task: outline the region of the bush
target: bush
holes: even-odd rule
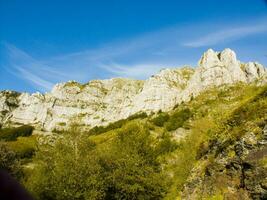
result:
[[[182,127],[187,120],[192,116],[192,111],[191,113],[190,109],[186,108],[185,109],[178,111],[177,111],[169,117],[168,123],[167,121],[165,125],[166,130],[171,131],[175,130],[180,127]]]
[[[22,158],[30,158],[34,155],[36,148],[36,138],[32,136],[30,137],[20,137],[15,141],[13,141],[7,142],[8,147],[16,153],[17,157]]]
[[[107,188],[106,199],[161,199],[164,195],[166,191],[166,182],[161,171],[160,165],[157,160],[158,153],[152,144],[153,142],[148,129],[136,123],[130,123],[119,131],[117,136],[108,152],[104,154],[102,166],[103,166],[107,183]]]
[[[92,135],[96,135],[112,130],[120,128],[125,124],[127,120],[125,119],[123,119],[118,121],[108,124],[110,125],[104,126],[96,126],[91,129],[90,128],[89,134]]]
[[[151,120],[153,124],[157,125],[155,126],[163,127],[165,122],[167,122],[169,119],[169,115],[166,113],[160,113],[159,115]]]
[[[33,130],[33,128],[32,126],[24,125],[23,126],[15,128],[5,128],[0,130],[0,139],[2,139],[6,141],[15,141],[18,137],[22,136],[20,137],[26,137],[31,135]]]
[[[21,176],[21,167],[20,162],[17,158],[16,154],[10,148],[9,149],[7,145],[2,142],[0,142],[0,168],[1,170],[5,170],[17,178]]]
[[[156,154],[159,155],[163,155],[167,153],[173,152],[178,147],[177,143],[176,143],[171,140],[171,136],[167,133],[165,133],[162,138],[158,145],[156,147]]]
[[[137,113],[132,115],[127,118],[128,120],[139,119],[137,118],[142,119],[143,119],[147,117],[148,115],[144,112],[139,112],[141,113]]]
[[[196,153],[196,159],[198,160],[200,159],[209,152],[210,148],[210,143],[208,142],[203,142],[205,141],[201,142]]]
[[[127,119],[122,119],[115,122],[108,124],[110,125],[104,126],[96,126],[92,128],[89,132],[89,134],[93,135],[97,135],[108,131],[120,128],[129,121],[136,119],[143,119],[147,117],[147,114],[144,112],[140,112],[142,113],[137,113],[128,117]]]
[[[153,142],[148,129],[141,125],[136,123],[130,123],[118,131],[116,136],[111,142],[106,145],[102,144],[99,147],[87,138],[85,134],[69,134],[64,138],[59,140],[54,147],[48,147],[41,149],[37,154],[35,160],[35,166],[29,177],[26,181],[26,187],[35,195],[36,199],[74,199],[134,199],[161,199],[166,191],[165,179],[161,173],[161,169],[157,159],[157,153],[152,143]]]
[[[159,113],[158,116],[152,119],[151,122],[157,126],[161,127],[165,126],[165,127],[167,131],[171,131],[175,130],[180,127],[182,127],[187,120],[192,116],[192,112],[187,108],[180,110],[176,110],[173,114],[169,115],[168,113]]]
[[[55,199],[59,200],[92,199],[102,199],[104,192],[104,184],[105,184],[102,170],[99,164],[99,158],[97,153],[95,153],[95,144],[82,135],[68,134],[63,138],[58,140],[54,146],[44,147],[37,152],[35,159],[35,166],[27,179],[26,178],[25,184],[27,189],[32,192],[36,199]]]

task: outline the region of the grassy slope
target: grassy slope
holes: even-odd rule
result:
[[[253,121],[253,123],[247,123],[245,129],[257,132],[257,128],[256,124],[266,116],[266,98],[259,95],[265,88],[238,84],[231,87],[221,87],[208,90],[189,102],[177,106],[171,111],[167,113],[159,113],[149,116],[142,115],[111,124],[108,129],[103,127],[95,129],[96,133],[91,132],[89,136],[99,147],[109,145],[110,142],[123,127],[130,123],[137,123],[142,125],[148,127],[156,142],[160,141],[164,134],[172,134],[174,129],[181,127],[188,130],[189,134],[183,139],[175,143],[176,147],[172,151],[159,158],[169,183],[169,190],[166,199],[175,199],[179,197],[183,188],[186,183],[190,182],[191,175],[193,169],[207,162],[202,159],[206,155],[212,157],[216,157],[213,154],[209,155],[210,141],[215,139],[219,141],[226,141],[230,139],[237,140],[244,132],[242,126],[248,121]],[[36,139],[32,136],[28,138],[18,138],[17,141],[7,142],[9,146],[20,153],[24,151],[23,146],[29,146],[29,149],[34,148]],[[189,108],[190,114],[186,116],[180,113]],[[261,113],[258,112],[259,106],[261,109]],[[156,117],[160,123],[155,122]],[[244,121],[239,121],[240,116]],[[262,160],[263,165],[267,161]],[[229,125],[231,122],[236,124]],[[253,100],[256,104],[251,103]],[[176,122],[180,122],[178,126]]]
[[[186,196],[193,192],[198,196],[202,195],[202,198],[213,199],[211,198],[222,199],[228,194],[230,199],[247,198],[254,193],[253,189],[249,192],[249,180],[246,182],[247,186],[241,186],[242,179],[242,175],[239,174],[241,170],[226,169],[226,166],[230,166],[237,161],[237,165],[242,168],[246,159],[245,152],[243,157],[237,154],[238,152],[235,148],[239,145],[243,144],[244,139],[248,134],[252,135],[249,140],[256,138],[251,144],[251,151],[261,151],[255,143],[262,138],[262,129],[266,123],[267,117],[267,87],[258,88],[247,86],[242,88],[238,87],[230,89],[231,97],[235,97],[234,99],[225,101],[219,98],[210,105],[216,105],[215,107],[211,106],[212,111],[208,115],[210,119],[205,122],[207,123],[214,124],[212,128],[206,129],[202,134],[206,139],[202,141],[201,146],[197,149],[196,160],[194,165],[196,173],[191,175],[188,185],[195,187],[195,189],[187,191],[185,195]],[[201,186],[192,184],[198,177],[201,177],[202,181]],[[258,169],[257,164],[250,164],[253,168]],[[263,170],[262,174],[258,174],[257,176],[263,176],[267,169]],[[207,171],[212,171],[211,175],[207,175]],[[227,175],[233,172],[238,175]],[[249,171],[256,176],[255,171]],[[230,187],[235,192],[229,192]],[[228,163],[224,165],[221,163],[222,161]],[[252,187],[256,187],[256,182],[254,184]],[[245,195],[239,198],[238,195]],[[199,128],[203,127],[204,122]],[[246,188],[245,191],[241,188]]]
[[[210,145],[209,142],[215,138],[221,141],[225,141],[229,138],[239,138],[236,136],[241,136],[238,126],[234,127],[230,130],[226,130],[226,123],[234,117],[238,113],[242,112],[242,108],[248,108],[252,101],[258,98],[259,93],[265,89],[261,87],[242,85],[244,84],[238,84],[231,87],[225,87],[210,89],[189,102],[175,107],[173,110],[168,113],[160,113],[141,119],[135,119],[135,121],[149,127],[150,131],[158,138],[163,134],[170,133],[168,125],[180,119],[176,117],[175,113],[178,113],[182,110],[189,108],[192,113],[192,116],[182,124],[183,127],[190,130],[190,134],[184,139],[178,142],[178,148],[174,151],[165,156],[160,159],[165,172],[171,182],[169,192],[166,197],[166,199],[173,199],[179,197],[184,185],[187,181],[193,168],[201,164],[199,160],[202,156],[206,154]],[[116,135],[116,129],[114,129],[97,135],[91,136],[92,139],[98,143],[104,143]],[[261,115],[256,112],[254,106],[249,112],[254,113],[255,119],[264,114],[265,106]],[[162,116],[155,123],[154,119],[159,117]],[[266,100],[261,100],[265,103],[266,103]],[[253,129],[252,127],[248,127],[248,129]],[[129,123],[125,120],[125,124]]]

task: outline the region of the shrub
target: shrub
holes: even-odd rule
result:
[[[21,167],[20,162],[17,158],[15,152],[12,151],[7,145],[2,142],[0,142],[0,168],[1,170],[5,170],[9,172],[9,173],[17,178],[21,176]]]
[[[123,120],[119,120],[115,122],[108,124],[110,125],[104,126],[96,126],[91,129],[90,128],[89,134],[92,135],[97,135],[111,130],[120,128],[125,124],[127,120],[125,119],[121,119]]]
[[[161,173],[161,169],[157,159],[157,153],[152,144],[153,141],[147,128],[137,123],[132,122],[119,130],[111,142],[106,145],[102,144],[98,147],[96,144],[89,140],[86,134],[74,134],[76,133],[67,134],[64,138],[59,140],[54,147],[48,147],[40,149],[35,158],[35,166],[29,177],[26,181],[26,187],[35,195],[36,199],[77,199],[81,200],[86,199],[161,199],[166,191],[165,180]]]
[[[141,113],[137,113],[132,115],[127,118],[128,120],[139,119],[137,118],[142,119],[143,119],[147,117],[147,114],[144,112],[139,112]]]
[[[157,125],[155,126],[163,127],[165,122],[167,122],[169,119],[169,115],[166,113],[160,113],[159,115],[151,120],[153,124]]]
[[[15,141],[13,141],[7,142],[8,147],[14,151],[19,158],[30,158],[34,155],[36,148],[36,141],[35,137],[31,136],[32,137],[20,137]]]
[[[156,147],[156,154],[159,155],[163,155],[167,153],[173,152],[178,146],[177,143],[173,142],[171,139],[170,135],[168,133],[164,133],[162,138],[158,145]]]
[[[105,179],[102,176],[103,172],[99,164],[99,154],[95,153],[95,144],[82,135],[74,134],[68,134],[63,138],[58,140],[54,146],[44,147],[37,152],[35,159],[35,166],[29,176],[26,180],[25,183],[27,189],[32,192],[36,199],[56,199],[60,200],[91,199],[103,199]]]
[[[104,156],[102,165],[105,170],[105,175],[107,183],[107,188],[106,199],[161,199],[164,195],[166,191],[166,182],[161,171],[160,166],[157,160],[158,153],[152,144],[153,141],[147,128],[135,123],[130,123],[119,131],[117,136],[113,142],[111,148]]]
[[[142,113],[137,113],[128,117],[127,119],[122,119],[115,122],[108,124],[110,125],[104,126],[96,126],[92,128],[89,132],[89,134],[93,135],[97,135],[108,131],[120,128],[129,121],[136,119],[143,119],[147,117],[147,114],[144,112],[140,112]]]
[[[30,136],[32,134],[33,128],[32,126],[25,125],[15,128],[5,128],[0,130],[0,139],[2,139],[8,141],[15,141],[19,136],[24,137]]]
[[[180,127],[182,127],[187,120],[192,116],[192,112],[187,108],[185,108],[185,109],[177,111],[173,114],[170,117],[168,121],[169,122],[166,122],[165,126],[166,130],[171,131],[175,130]]]
[[[171,131],[175,130],[180,127],[182,127],[187,120],[192,116],[192,112],[187,108],[180,110],[176,110],[173,114],[169,115],[168,113],[159,113],[158,116],[155,117],[150,121],[157,126],[161,127],[165,126],[165,127],[167,131]]]

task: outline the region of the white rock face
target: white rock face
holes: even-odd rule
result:
[[[194,69],[189,67],[181,68],[164,69],[157,74],[144,81],[119,78],[115,78],[107,80],[94,80],[84,85],[71,81],[55,85],[51,92],[46,94],[35,93],[33,94],[24,93],[20,94],[15,92],[6,91],[0,92],[0,117],[2,125],[15,124],[29,124],[34,125],[37,129],[41,129],[49,131],[65,129],[68,125],[74,123],[86,128],[92,127],[96,125],[104,125],[127,117],[138,112],[155,112],[159,110],[167,111],[183,101],[187,101],[208,88],[225,84],[232,84],[238,82],[250,83],[259,80],[261,84],[266,84],[267,80],[267,72],[265,68],[258,63],[251,62],[244,64],[237,60],[235,52],[229,49],[219,52],[209,49],[200,59],[198,67]]]
[[[263,77],[266,73],[266,69],[260,64],[256,62],[257,63],[250,62],[244,65],[244,69],[246,73],[246,77],[248,82],[251,82],[256,80],[260,77]]]
[[[189,97],[198,95],[201,92],[207,88],[213,86],[219,86],[225,84],[232,84],[238,82],[247,82],[247,83],[251,82],[254,75],[248,73],[241,68],[242,64],[236,59],[236,55],[234,51],[227,49],[221,52],[215,52],[210,48],[201,58],[199,62],[199,67],[197,67],[194,74],[190,80],[188,86],[184,91],[182,97],[185,102]],[[255,74],[255,78],[260,78],[263,74]]]

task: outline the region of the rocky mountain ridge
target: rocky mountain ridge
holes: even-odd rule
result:
[[[144,81],[119,78],[115,78],[107,80],[94,80],[83,85],[74,81],[70,81],[65,83],[56,84],[50,93],[43,94],[37,93],[32,94],[7,91],[0,92],[0,120],[5,127],[11,124],[32,124],[35,128],[48,131],[57,130],[62,130],[72,123],[89,128],[98,125],[104,125],[117,120],[122,119],[139,112],[156,112],[160,110],[167,111],[184,101],[188,101],[192,98],[208,88],[220,86],[226,84],[233,84],[238,82],[264,84],[267,82],[267,70],[260,64],[256,62],[242,63],[237,60],[235,52],[228,49],[218,53],[210,49],[204,53],[199,62],[198,67],[194,68],[187,67],[183,68],[166,69],[162,70],[157,74]]]

